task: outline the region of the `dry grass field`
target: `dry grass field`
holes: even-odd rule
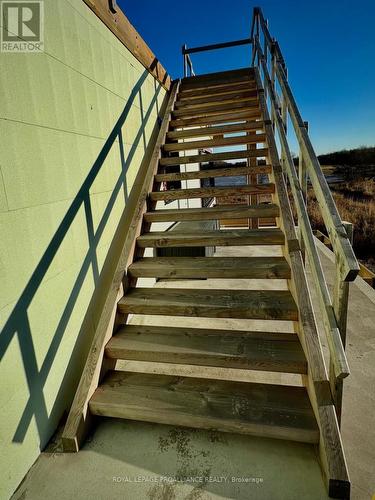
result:
[[[375,272],[375,179],[358,179],[349,182],[345,182],[331,186],[332,193],[342,220],[348,221],[354,224],[354,249],[357,256],[360,261]],[[309,190],[308,197],[308,209],[313,229],[318,229],[325,233],[326,232],[316,199],[313,194],[312,190]]]

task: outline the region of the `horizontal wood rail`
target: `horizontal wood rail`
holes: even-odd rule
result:
[[[226,48],[243,45],[247,44],[251,44],[252,42],[251,38],[247,38],[245,39],[244,39],[233,41],[214,44],[203,46],[191,48],[187,48],[187,47],[188,46],[184,45],[182,53],[185,54],[195,53],[199,52],[219,49]]]
[[[188,76],[187,70],[189,66],[190,72],[190,76],[195,76],[191,59],[190,54],[195,53],[206,51],[221,49],[250,44],[253,42],[252,37],[228,42],[219,43],[203,46],[188,48],[186,44],[182,45],[182,50],[184,70],[184,79]]]

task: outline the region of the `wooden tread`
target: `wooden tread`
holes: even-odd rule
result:
[[[286,242],[283,232],[276,227],[271,229],[249,229],[227,230],[212,230],[188,232],[169,231],[145,233],[137,238],[137,245],[142,248],[149,247],[172,247],[219,246],[232,246],[255,245],[282,245]]]
[[[259,149],[239,151],[230,151],[218,153],[213,153],[193,155],[181,156],[162,158],[159,160],[159,164],[163,166],[172,166],[184,164],[199,163],[203,163],[219,161],[224,160],[243,159],[248,158],[260,158],[268,156],[268,148],[259,148]]]
[[[267,203],[254,205],[217,205],[213,207],[201,208],[173,209],[165,209],[153,211],[145,213],[144,217],[145,221],[150,222],[186,221],[195,220],[218,220],[226,218],[229,219],[254,218],[266,218],[279,216],[279,207],[275,204],[268,204]]]
[[[202,179],[206,178],[229,177],[250,175],[267,174],[272,173],[272,168],[270,165],[256,166],[246,166],[236,167],[234,163],[231,166],[213,169],[208,169],[192,171],[172,173],[156,174],[155,177],[156,182],[171,181]]]
[[[284,257],[147,257],[139,260],[130,265],[128,272],[130,276],[135,277],[176,278],[182,279],[199,278],[213,278],[266,279],[290,279],[290,269],[288,264]]]
[[[258,91],[255,83],[251,81],[246,81],[236,84],[218,85],[214,87],[209,87],[207,88],[182,92],[179,92],[178,97],[177,103],[181,104],[186,103],[193,103],[197,100],[204,98],[219,98],[225,96],[231,96],[251,91]]]
[[[252,119],[261,119],[261,112],[259,107],[254,107],[242,110],[238,110],[230,113],[210,115],[204,116],[198,116],[190,118],[185,118],[171,119],[170,124],[171,127],[177,128],[193,126],[204,125],[220,124],[236,122]]]
[[[194,89],[180,90],[178,94],[178,100],[182,101],[186,99],[199,98],[205,96],[220,95],[241,92],[245,90],[253,90],[257,89],[256,81],[252,80],[243,80],[245,81],[222,83],[218,83],[201,87]]]
[[[152,201],[200,198],[222,197],[258,194],[271,194],[275,192],[275,186],[271,183],[264,184],[239,185],[235,186],[224,186],[216,187],[181,189],[151,192],[149,196]]]
[[[245,108],[249,109],[254,108],[259,108],[259,104],[257,98],[253,97],[254,98],[249,98],[240,102],[230,103],[214,103],[210,105],[177,109],[172,110],[172,115],[177,118],[180,117],[188,117],[209,116],[212,114],[219,114],[227,112],[231,112],[238,109],[241,110]]]
[[[305,388],[288,386],[225,381],[153,374],[134,374],[118,371],[110,371],[96,390],[89,403],[90,412],[95,415],[130,419],[157,423],[234,432],[272,438],[287,439],[316,444],[319,440],[319,430]]]
[[[206,96],[199,98],[195,97],[191,98],[186,98],[182,100],[178,100],[175,105],[175,109],[185,109],[190,107],[203,105],[207,103],[235,102],[243,100],[251,99],[251,98],[255,99],[258,97],[258,93],[257,89],[243,89],[245,90],[230,93],[226,93],[218,96],[216,94],[211,96]]]
[[[190,128],[185,130],[171,131],[167,133],[167,139],[185,139],[197,137],[201,137],[221,135],[249,131],[255,132],[256,131],[264,131],[264,122],[259,120],[260,121],[249,121],[237,124],[218,126],[199,127],[194,129]]]
[[[160,327],[148,327],[128,325],[118,331],[115,336],[111,338],[105,349],[105,354],[108,358],[127,360],[208,366],[303,374],[307,374],[307,363],[300,343],[296,334],[289,334],[290,339],[284,341],[277,338],[279,334],[266,333],[261,336],[253,332],[184,328]]]
[[[206,88],[211,85],[231,83],[231,84],[240,82],[251,81],[255,81],[253,68],[241,68],[243,69],[230,70],[222,72],[209,73],[195,76],[182,78],[181,82],[180,91],[199,88],[202,87]]]
[[[173,143],[168,143],[163,146],[164,151],[170,152],[177,151],[194,150],[206,148],[211,148],[234,145],[256,144],[261,143],[265,143],[267,139],[265,134],[260,133],[260,134],[253,133],[244,135],[232,137],[216,137],[197,141],[193,141]]]
[[[217,318],[233,318],[283,320],[298,321],[298,311],[292,296],[289,291],[279,290],[240,290],[161,288],[154,287],[152,288],[136,288],[128,290],[125,296],[118,301],[118,311],[123,314],[136,314],[182,316]]]

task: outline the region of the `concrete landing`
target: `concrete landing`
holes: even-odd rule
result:
[[[78,454],[61,454],[58,437],[51,443],[49,450],[42,453],[13,497],[14,500],[34,500],[54,498],[58,500],[78,499],[175,500],[244,499],[319,500],[327,497],[313,446],[291,442],[188,429],[138,422],[102,419],[92,437]],[[351,290],[347,349],[351,373],[345,384],[343,428],[343,438],[352,484],[352,500],[369,500],[375,492],[375,392],[375,291],[358,278]],[[253,280],[245,286],[245,280],[208,280],[196,282],[158,282],[159,287],[195,286],[221,288],[230,284],[235,287],[263,287],[265,280]],[[151,317],[134,316],[131,322],[149,324],[157,320],[158,324],[173,325],[182,320],[184,325],[206,327],[210,319]],[[179,368],[174,365],[147,366],[141,363],[127,362],[122,367],[138,371],[153,371],[194,375],[196,368],[188,365]],[[221,319],[221,328],[239,328],[264,329],[264,322],[249,320],[231,320]],[[323,265],[332,282],[332,253],[319,243]],[[269,255],[270,247],[241,247],[242,255]],[[223,378],[235,375],[229,371],[211,368],[203,375]],[[292,331],[289,322],[271,322],[273,331]],[[295,376],[274,374],[274,382],[296,383]],[[238,380],[254,379],[255,374],[243,370],[235,373]],[[267,285],[280,289],[286,285],[282,280],[268,280]],[[232,248],[217,249],[217,255],[231,255]],[[322,344],[326,350],[326,341],[322,336]],[[280,251],[273,248],[274,256]]]
[[[228,498],[239,500],[257,499],[262,500],[274,499],[293,500],[322,500],[327,498],[313,447],[308,445],[229,434],[118,420],[105,420],[100,423],[92,438],[78,454],[64,454],[57,452],[43,452],[14,498],[18,500],[37,500],[44,499],[70,500],[75,497],[81,500],[105,500],[114,499],[137,500],[207,500]],[[187,482],[178,482],[179,478]]]

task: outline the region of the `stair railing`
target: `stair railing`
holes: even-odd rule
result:
[[[270,36],[267,23],[260,8],[256,7],[254,11],[251,34],[252,48],[252,66],[258,67],[261,79],[270,113],[273,128],[277,130],[281,149],[281,162],[286,180],[288,180],[295,207],[301,250],[307,254],[319,302],[330,354],[330,382],[339,423],[341,415],[343,379],[350,374],[345,352],[349,283],[353,281],[359,272],[359,266],[352,248],[352,226],[342,222],[326,180],[308,135],[307,124],[303,121],[288,82],[286,65],[277,41]],[[311,187],[318,202],[319,209],[332,245],[335,256],[335,283],[332,301],[324,275],[306,207],[308,178],[310,179]],[[299,168],[298,174],[290,151],[287,134],[288,113],[289,114],[300,150],[299,155]]]
[[[188,48],[186,44],[182,45],[183,64],[184,74],[184,78],[191,76],[196,76],[194,71],[190,54],[199,52],[208,51],[244,45],[253,43],[252,42],[251,38],[242,39],[233,41],[214,44],[203,46]],[[190,74],[188,76],[188,69],[190,70]]]

